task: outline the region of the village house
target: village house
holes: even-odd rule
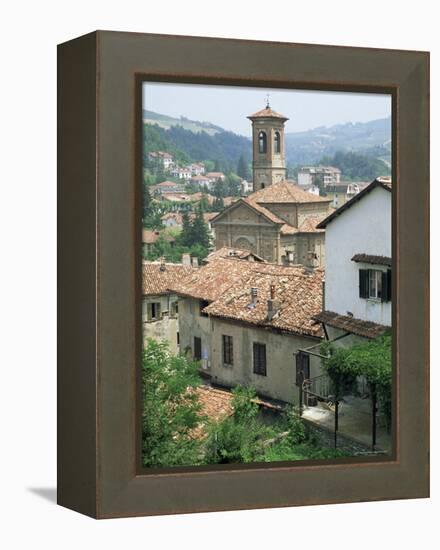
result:
[[[175,354],[179,352],[178,299],[177,295],[169,292],[168,288],[194,269],[190,266],[161,262],[160,261],[150,262],[144,261],[142,265],[142,312],[143,336],[144,344],[149,338],[159,341],[165,340],[169,343],[170,351]]]
[[[324,186],[333,185],[340,183],[341,174],[341,170],[335,167],[329,166],[309,166],[303,167],[298,171],[297,181],[299,186],[307,186],[321,182]]]
[[[206,257],[204,261],[205,263],[220,258],[234,258],[243,260],[261,262],[266,263],[264,259],[248,250],[242,250],[233,248],[223,247],[212,252]]]
[[[191,178],[191,183],[195,184],[201,187],[205,186],[209,189],[210,189],[212,185],[212,181],[209,177],[202,175],[196,175]]]
[[[156,161],[161,164],[164,171],[168,171],[174,166],[174,162],[173,157],[170,153],[162,151],[149,152],[148,156],[151,161]]]
[[[160,196],[165,193],[183,193],[186,187],[182,184],[177,183],[173,181],[169,181],[167,180],[155,185],[150,186],[150,191],[156,196]]]
[[[253,386],[261,396],[286,403],[298,403],[299,389],[296,383],[295,356],[301,349],[320,344],[323,334],[321,327],[312,319],[321,309],[323,271],[306,269],[302,266],[283,266],[257,261],[249,261],[232,256],[212,259],[203,266],[173,284],[169,290],[179,296],[179,322],[180,350],[200,362],[202,371],[212,384],[230,388],[239,384]],[[319,358],[309,357],[307,366],[311,377],[321,373]]]
[[[171,235],[167,233],[161,232],[157,230],[150,230],[144,228],[142,231],[142,246],[143,256],[145,257],[153,251],[154,245],[161,237],[171,244],[173,247],[175,243],[175,238]]]
[[[190,168],[188,167],[174,167],[170,172],[170,174],[174,177],[188,181],[190,180],[192,176],[192,172]]]
[[[338,184],[328,185],[325,189],[326,197],[332,200],[331,206],[335,208],[338,208],[350,200],[357,194],[360,192],[362,183],[361,185],[356,182],[347,182]]]
[[[253,183],[248,181],[244,179],[243,178],[240,182],[240,192],[242,196],[248,195],[248,194],[253,192]]]
[[[208,172],[207,174],[206,172],[206,177],[212,182],[210,183],[214,183],[217,181],[224,181],[225,179],[225,174],[221,172]]]
[[[355,341],[374,338],[386,332],[392,325],[391,285],[392,275],[391,245],[392,185],[390,178],[378,178],[320,223],[318,227],[326,230],[327,247],[325,289],[325,308],[315,319],[321,322],[330,338],[349,333],[355,337],[340,339],[340,345],[350,345]]]
[[[215,248],[229,247],[249,250],[260,256],[269,262],[285,264],[300,264],[312,267],[323,266],[325,259],[325,232],[315,226],[330,213],[330,200],[305,191],[286,179],[286,168],[284,138],[284,125],[288,118],[272,110],[267,103],[266,108],[248,117],[252,122],[253,148],[253,180],[254,192],[248,196],[239,200],[229,207],[224,209],[212,222],[216,235]]]
[[[188,167],[191,171],[192,176],[200,176],[204,174],[205,172],[205,168],[203,164],[199,163],[193,163],[189,165],[188,166]]]

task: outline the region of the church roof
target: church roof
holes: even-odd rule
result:
[[[319,196],[304,190],[289,181],[284,180],[273,184],[251,194],[248,198],[252,198],[253,201],[261,204],[272,203],[325,203],[325,202],[329,203],[333,200],[328,198]]]
[[[284,122],[290,119],[281,114],[273,110],[267,105],[265,108],[253,114],[248,116],[247,118],[251,120],[258,118],[273,118],[282,120]]]

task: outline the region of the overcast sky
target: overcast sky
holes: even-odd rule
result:
[[[175,117],[182,115],[193,120],[207,121],[239,134],[250,136],[251,132],[250,121],[245,117],[265,107],[266,95],[269,93],[271,108],[289,118],[285,128],[287,132],[303,131],[321,126],[330,126],[336,124],[350,122],[363,122],[391,116],[391,96],[383,94],[362,94],[342,92],[325,92],[218,86],[179,84],[144,83],[143,88],[143,108],[159,113]]]

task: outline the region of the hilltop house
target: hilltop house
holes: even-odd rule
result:
[[[180,264],[175,264],[160,262],[144,262],[142,266],[142,310],[143,338],[144,342],[150,338],[160,341],[165,340],[169,342],[171,352],[177,353],[179,349],[178,301],[178,297],[167,289],[174,283],[193,271],[193,267]]]
[[[338,208],[344,204],[360,192],[362,184],[355,182],[345,182],[326,186],[325,191],[325,196],[333,201],[331,204],[333,208]]]
[[[158,195],[160,196],[165,193],[183,193],[186,187],[182,184],[177,183],[173,181],[169,181],[167,180],[155,185],[150,186],[150,190],[154,195]]]
[[[161,164],[164,171],[168,171],[174,166],[174,162],[173,157],[170,153],[162,151],[149,152],[148,156],[151,161],[155,161]]]
[[[391,252],[392,240],[391,235],[392,187],[390,178],[378,178],[320,223],[318,227],[326,230],[327,253],[326,258],[325,308],[315,319],[322,323],[327,335],[331,338],[347,333],[354,336],[340,340],[341,345],[350,345],[354,340],[374,338],[382,334],[391,326],[392,315],[391,292],[392,270]]]
[[[302,186],[308,186],[322,181],[323,186],[340,184],[341,170],[335,167],[329,166],[308,166],[306,167],[302,167],[298,172],[298,184]]]
[[[323,334],[320,326],[312,318],[321,310],[323,270],[307,270],[301,266],[291,267],[246,260],[235,257],[217,257],[174,283],[169,290],[179,296],[179,320],[180,350],[201,362],[202,371],[215,384],[226,387],[233,387],[239,384],[253,386],[261,396],[288,403],[298,403],[299,390],[296,384],[295,355],[300,349],[319,344]],[[321,373],[318,357],[307,357],[308,375],[315,376]]]

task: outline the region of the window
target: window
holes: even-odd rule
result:
[[[384,271],[373,269],[359,269],[359,297],[366,299],[371,299],[386,302],[391,301],[391,270]]]
[[[254,343],[253,346],[253,372],[262,376],[266,376],[267,372],[266,365],[266,344]]]
[[[160,307],[160,303],[152,303],[148,304],[148,319],[151,320],[156,320],[160,318],[160,312],[161,308]]]
[[[233,364],[233,338],[230,336],[226,335],[222,335],[223,353],[223,363],[226,365],[232,366]]]
[[[265,132],[261,131],[260,131],[258,135],[258,143],[259,153],[262,154],[266,153],[267,151],[267,137]]]
[[[200,361],[202,357],[202,352],[201,338],[199,337],[194,337],[194,359]]]
[[[276,130],[274,137],[274,152],[276,153],[280,153],[281,151],[281,137],[279,132],[277,131]]]
[[[178,331],[176,334],[176,341],[177,345],[180,345],[180,334]]]
[[[176,317],[178,313],[178,302],[176,301],[171,304],[171,316]]]

